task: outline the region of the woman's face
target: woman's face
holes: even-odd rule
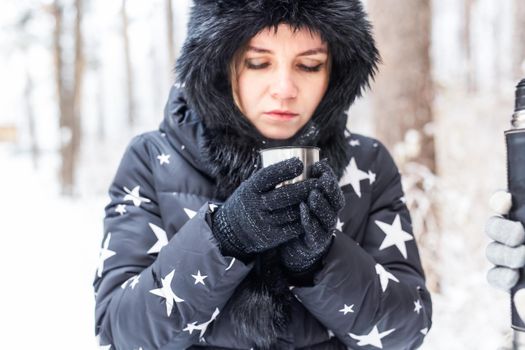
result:
[[[323,97],[327,88],[329,79],[327,45],[321,41],[320,36],[305,29],[298,30],[294,33],[288,25],[280,24],[276,33],[273,28],[264,30],[252,38],[248,44],[248,49],[241,59],[238,67],[237,96],[240,107],[244,114],[263,136],[273,139],[288,139],[297,133],[311,118],[316,108]]]

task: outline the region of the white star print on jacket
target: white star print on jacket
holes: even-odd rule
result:
[[[359,146],[360,144],[359,140],[350,140],[349,144],[353,147]]]
[[[157,239],[157,241],[147,252],[148,254],[157,253],[166,245],[168,244],[168,241],[166,233],[163,229],[156,225],[151,223],[148,223],[151,229],[155,235]]]
[[[169,159],[171,155],[167,154],[162,154],[156,157],[159,161],[160,165],[167,164],[171,163],[170,162]]]
[[[205,285],[204,280],[204,279],[208,277],[209,276],[203,275],[202,276],[200,270],[198,270],[197,274],[192,276],[195,280],[195,284],[200,284]]]
[[[383,292],[385,292],[388,286],[389,280],[392,280],[396,282],[400,282],[399,281],[394,275],[387,271],[386,271],[384,267],[379,264],[375,265],[376,272],[379,276],[380,282]]]
[[[208,327],[210,323],[214,321],[218,315],[219,314],[219,310],[220,309],[216,308],[212,316],[208,321],[201,324],[200,325],[195,322],[192,323],[187,325],[188,326],[182,330],[184,331],[188,331],[191,335],[194,330],[199,330],[200,332],[199,338],[202,338]]]
[[[407,259],[407,251],[406,247],[405,242],[409,241],[413,239],[412,235],[402,230],[400,218],[399,214],[397,214],[392,224],[388,224],[384,222],[377,220],[375,222],[381,229],[385,234],[386,236],[379,248],[381,250],[395,245],[398,249],[404,258]]]
[[[353,304],[349,306],[345,304],[344,303],[344,308],[340,310],[339,311],[343,313],[345,316],[348,313],[354,313],[353,306],[354,308],[354,304]]]
[[[230,269],[231,269],[231,268],[235,262],[236,260],[236,258],[232,258],[230,262],[230,263],[226,269],[226,271]]]
[[[97,272],[98,277],[101,277],[104,267],[104,262],[108,259],[116,254],[117,253],[109,249],[109,245],[111,237],[111,233],[108,233],[106,238],[101,249],[99,257],[99,263],[98,267]]]
[[[150,293],[154,294],[161,297],[165,299],[166,303],[166,309],[168,318],[170,316],[174,305],[173,302],[177,303],[184,302],[184,299],[177,296],[174,292],[172,288],[172,281],[174,276],[175,270],[171,271],[166,277],[161,279],[162,283],[162,287],[150,291]]]
[[[341,221],[339,217],[337,218],[336,229],[341,232],[343,231],[343,227],[344,223]]]
[[[198,125],[191,115],[184,115],[183,122],[166,123],[157,131],[139,135],[128,146],[109,191],[111,201],[106,208],[102,248],[95,276],[96,308],[96,331],[102,343],[125,349],[189,349],[195,345],[236,349],[248,349],[254,346],[235,336],[229,315],[230,298],[254,266],[221,254],[210,227],[211,214],[220,203],[214,199],[215,184],[199,161],[197,142],[189,139],[199,136]],[[348,348],[412,349],[419,347],[430,326],[431,304],[413,235],[409,212],[404,201],[399,172],[387,150],[376,140],[352,133],[355,147],[348,144],[351,160],[340,182],[347,203],[339,213],[333,241],[312,286],[290,286],[293,310],[302,310],[288,327],[287,337],[297,340],[296,348],[308,347],[328,339]],[[168,110],[186,111],[174,102]],[[170,155],[169,162],[161,162],[158,155]],[[170,125],[176,125],[178,129],[170,129]]]
[[[130,286],[131,290],[132,288],[133,290],[138,283],[140,278],[140,275],[137,275],[133,276],[124,282],[121,286],[122,290],[123,289],[127,287]]]
[[[383,347],[381,339],[387,336],[395,331],[395,329],[392,329],[379,333],[377,325],[375,325],[372,329],[370,333],[365,335],[357,335],[350,333],[349,334],[351,338],[358,340],[357,345],[362,346],[371,345],[378,348],[382,349]]]
[[[186,208],[184,208],[184,210],[186,214],[190,219],[194,217],[196,213],[196,212],[190,209]]]
[[[149,203],[150,201],[149,199],[140,196],[140,186],[136,186],[131,190],[127,189],[129,188],[124,187],[125,192],[126,191],[127,195],[124,196],[124,201],[132,201],[134,205],[138,207],[139,206],[144,202]]]
[[[356,162],[355,158],[351,158],[349,165],[344,172],[343,176],[339,182],[339,185],[342,187],[350,184],[357,195],[361,198],[361,187],[360,182],[363,180],[367,180],[371,183],[375,181],[375,174],[368,172],[368,173],[363,171],[358,168]]]
[[[414,313],[415,311],[418,315],[419,313],[422,308],[422,306],[420,300],[418,300],[414,302]]]
[[[118,204],[115,210],[115,211],[122,215],[126,213],[126,206],[122,204]]]

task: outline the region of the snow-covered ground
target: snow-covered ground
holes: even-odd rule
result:
[[[58,196],[54,159],[44,158],[43,169],[35,173],[27,156],[13,154],[13,149],[0,145],[0,182],[2,186],[2,199],[0,203],[0,236],[2,279],[0,306],[0,317],[2,326],[1,347],[5,349],[96,349],[93,318],[94,310],[94,299],[91,285],[95,272],[102,230],[103,209],[106,201],[105,196],[85,197],[79,200],[64,199]]]

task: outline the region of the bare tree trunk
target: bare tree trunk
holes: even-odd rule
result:
[[[23,106],[25,110],[29,131],[29,144],[34,171],[38,169],[40,153],[37,136],[35,115],[33,105],[33,81],[28,60],[24,60],[24,68],[25,78]],[[35,16],[34,9],[29,9],[22,12],[19,17],[15,29],[21,33],[27,33],[28,25]],[[27,35],[22,34],[17,45],[24,57],[28,57],[28,49],[31,45],[31,39],[26,36]]]
[[[467,90],[470,93],[474,93],[477,89],[475,78],[474,66],[472,60],[471,26],[472,11],[474,0],[464,0],[464,17],[462,35],[462,45],[464,53],[465,65],[465,74]]]
[[[514,38],[513,43],[514,47],[513,54],[514,52],[513,63],[513,71],[514,77],[517,82],[525,77],[525,2],[522,0],[514,0],[514,7],[515,5],[514,12],[515,15],[514,20]]]
[[[96,98],[97,101],[98,119],[97,137],[99,141],[103,142],[106,138],[105,120],[104,105],[104,86],[102,69],[99,67],[97,71],[97,82],[98,86]]]
[[[68,127],[68,120],[70,119],[67,115],[69,109],[68,106],[69,105],[64,84],[64,63],[62,57],[63,50],[61,40],[63,29],[63,7],[59,0],[55,0],[53,4],[53,8],[52,12],[54,17],[55,25],[53,35],[53,43],[55,74],[55,82],[57,91],[57,95],[59,107],[60,149],[62,163],[59,176],[61,185],[61,190],[63,194],[68,192],[71,188],[72,184],[71,181],[68,181],[65,169],[67,168],[66,163],[68,162],[66,150],[70,142],[71,131]]]
[[[125,64],[126,76],[126,85],[128,117],[128,123],[130,127],[134,126],[136,121],[134,99],[133,93],[134,89],[133,84],[133,73],[131,61],[130,50],[130,45],[129,40],[128,29],[129,23],[126,8],[126,4],[127,0],[122,0],[121,12],[122,26],[122,32],[124,47]]]
[[[35,120],[32,103],[33,86],[33,82],[30,73],[26,67],[26,82],[24,90],[24,99],[27,119],[28,119],[30,142],[31,154],[33,165],[34,170],[38,169],[40,155],[40,151],[37,138]]]
[[[63,33],[63,7],[59,0],[55,0],[53,6],[53,14],[55,19],[54,40],[54,53],[55,75],[59,105],[60,116],[59,121],[61,141],[61,148],[60,150],[62,162],[60,171],[61,187],[61,194],[71,196],[74,194],[75,175],[75,169],[80,146],[81,122],[80,116],[81,98],[81,89],[83,80],[84,60],[82,46],[82,33],[81,29],[82,15],[82,0],[75,0],[75,4],[76,12],[74,37],[75,49],[73,72],[73,80],[68,84],[66,84],[65,74],[66,66],[62,58],[63,54],[63,48],[61,44],[61,37]]]
[[[167,33],[168,47],[168,51],[169,67],[174,67],[175,59],[175,47],[173,27],[173,17],[172,0],[166,0],[166,19]]]
[[[164,82],[166,81],[164,78],[165,70],[162,64],[162,60],[157,49],[156,50],[155,45],[151,44],[149,52],[149,55],[151,71],[151,76],[155,77],[159,77],[159,79],[153,81],[152,85],[153,99],[153,103],[155,107],[153,115],[157,115],[162,114],[163,97],[166,89],[169,85],[165,86]],[[167,83],[172,83],[169,79]]]
[[[72,159],[69,171],[72,173],[71,177],[74,181],[75,170],[80,152],[80,147],[82,139],[81,118],[83,83],[84,79],[85,61],[83,46],[82,24],[83,6],[83,0],[75,0],[76,15],[75,24],[75,48],[74,75],[72,101],[72,113],[73,117],[72,124]]]
[[[54,18],[55,24],[53,35],[53,51],[55,78],[55,83],[57,91],[57,95],[59,104],[60,120],[60,125],[62,125],[62,116],[65,115],[64,87],[63,84],[63,70],[62,49],[61,40],[63,20],[63,10],[62,6],[58,0],[54,0],[52,12]]]
[[[376,37],[383,61],[373,89],[373,101],[377,136],[393,152],[404,178],[414,186],[406,189],[408,204],[413,215],[417,216],[413,230],[420,245],[430,288],[439,291],[439,274],[430,261],[435,262],[437,247],[433,246],[436,235],[437,211],[435,207],[435,200],[424,185],[429,177],[434,177],[436,168],[432,105],[433,97],[433,85],[431,75],[430,47],[431,29],[431,11],[430,0],[413,0],[395,1],[369,0],[370,15],[375,26]]]
[[[370,0],[372,19],[375,19],[376,36],[384,65],[380,66],[380,71],[375,84],[373,97],[376,108],[376,127],[377,133],[388,147],[394,148],[397,144],[405,139],[407,131],[415,130],[421,135],[421,151],[414,160],[418,161],[435,173],[436,169],[434,143],[433,135],[423,131],[430,128],[433,120],[432,110],[433,90],[429,50],[430,44],[431,12],[429,0],[405,0],[401,2],[390,1]]]
[[[503,12],[501,6],[496,6],[491,22],[491,29],[494,45],[494,50],[497,52],[503,52],[503,46],[501,43],[500,34],[502,30],[502,22]],[[495,89],[496,94],[497,93],[501,92],[501,88],[504,74],[502,66],[502,59],[499,59],[498,55],[494,54],[492,56],[493,73],[494,72],[493,78],[492,85]]]

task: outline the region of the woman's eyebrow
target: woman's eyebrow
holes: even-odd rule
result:
[[[314,49],[311,49],[301,53],[296,56],[307,56],[322,53],[326,54],[327,50],[324,48],[318,48]],[[268,53],[273,54],[273,51],[267,49],[255,47],[256,46],[249,46],[248,48],[248,52],[253,51],[253,52],[262,53]]]

